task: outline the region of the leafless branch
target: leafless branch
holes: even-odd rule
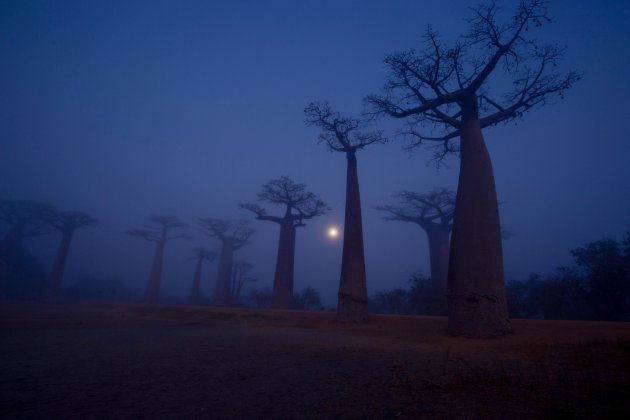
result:
[[[410,222],[420,225],[423,229],[427,229],[436,226],[451,228],[455,203],[455,197],[453,192],[448,188],[437,188],[427,193],[421,194],[409,191],[401,191],[394,196],[398,199],[398,205],[388,205],[375,207],[375,209],[386,212],[385,220],[394,220]]]
[[[224,243],[229,242],[232,246],[234,250],[236,250],[249,243],[249,239],[254,232],[254,230],[248,227],[249,222],[244,220],[237,220],[229,221],[213,218],[203,218],[198,220],[198,225],[201,231],[207,235],[218,239]]]
[[[348,153],[354,153],[358,150],[375,143],[386,143],[387,140],[381,131],[366,132],[358,131],[366,124],[358,119],[343,116],[339,113],[332,110],[331,106],[327,103],[310,102],[305,109],[305,123],[309,126],[315,126],[321,128],[323,132],[319,136],[319,142],[326,144],[330,151],[334,151]]]
[[[446,141],[457,136],[464,116],[463,109],[471,103],[477,103],[477,109],[472,109],[482,128],[518,118],[525,112],[554,98],[560,97],[580,79],[581,75],[573,70],[562,74],[555,69],[563,56],[563,50],[556,46],[540,45],[529,31],[551,21],[547,8],[547,0],[522,0],[517,6],[511,18],[504,19],[500,24],[500,9],[493,1],[470,9],[473,16],[468,20],[470,30],[450,47],[443,45],[437,32],[430,28],[426,31],[423,50],[417,51],[406,51],[387,55],[384,60],[389,70],[389,77],[380,95],[368,95],[365,99],[371,116],[386,116],[410,120],[412,128],[405,133],[412,139],[411,147],[417,147],[425,141],[442,141],[445,148],[441,155],[449,154]],[[492,92],[488,80],[492,73],[512,81],[511,88]]]

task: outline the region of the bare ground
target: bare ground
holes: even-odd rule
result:
[[[0,302],[0,417],[10,419],[37,418],[365,418],[630,418],[630,323],[513,320],[515,333],[503,339],[481,341],[450,337],[446,333],[446,318],[372,315],[368,326],[335,324],[333,313],[131,304],[49,304]]]

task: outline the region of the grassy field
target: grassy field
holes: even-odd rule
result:
[[[450,337],[446,332],[446,318],[432,317],[373,315],[366,326],[336,324],[333,313],[112,303],[54,304],[0,302],[0,417],[10,419],[33,418],[483,418],[630,418],[630,323],[513,320],[514,334],[498,340],[473,340]]]

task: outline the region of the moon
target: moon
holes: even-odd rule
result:
[[[336,227],[332,226],[327,229],[327,234],[328,238],[333,239],[337,239],[339,236],[339,229]]]

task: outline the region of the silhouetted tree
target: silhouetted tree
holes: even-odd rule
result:
[[[246,282],[253,282],[257,281],[255,278],[249,277],[247,275],[253,267],[251,264],[244,261],[237,261],[233,263],[231,284],[230,295],[231,303],[235,306],[241,306],[240,296],[242,288]]]
[[[408,291],[401,288],[397,288],[392,290],[384,290],[377,293],[372,297],[372,300],[380,312],[390,314],[408,314]]]
[[[309,310],[313,308],[321,307],[321,298],[319,292],[310,286],[303,289],[300,293],[296,294],[294,299],[295,303],[295,308],[305,310]]]
[[[198,247],[193,250],[194,255],[193,259],[196,259],[196,264],[189,301],[190,304],[197,305],[201,303],[202,299],[200,287],[202,270],[203,260],[214,261],[217,256],[215,252],[210,251],[203,248]]]
[[[254,303],[257,308],[267,308],[271,307],[272,293],[271,289],[267,288],[262,288],[264,289],[256,290],[252,291],[249,295],[249,300]]]
[[[159,301],[161,277],[165,244],[168,240],[180,238],[190,239],[190,236],[186,234],[181,234],[173,236],[169,236],[169,232],[174,229],[180,229],[189,226],[182,222],[175,216],[161,215],[152,215],[149,219],[152,224],[158,226],[153,226],[142,229],[129,230],[127,233],[132,236],[140,237],[148,241],[156,243],[156,248],[152,266],[148,279],[145,297],[145,302],[155,303]]]
[[[230,292],[232,276],[233,260],[233,252],[250,243],[249,239],[254,232],[248,225],[248,221],[228,221],[211,218],[204,219],[199,219],[198,224],[201,230],[209,236],[218,239],[222,244],[214,294],[212,300],[213,305],[218,306],[226,306],[231,303]]]
[[[392,220],[410,222],[418,225],[426,232],[429,244],[431,279],[431,298],[427,309],[429,315],[441,315],[446,313],[446,287],[448,272],[449,246],[449,236],[451,231],[455,199],[453,192],[447,188],[439,188],[424,194],[406,191],[396,194],[399,204],[394,205],[379,206],[375,209],[387,212],[386,220]]]
[[[598,319],[610,321],[616,321],[624,319],[630,314],[630,233],[626,233],[620,242],[608,238],[593,242],[571,251],[577,265],[576,272],[584,276],[585,287],[588,292],[589,301],[593,308]]]
[[[430,28],[426,32],[424,49],[418,52],[412,50],[388,55],[384,61],[389,69],[389,78],[382,95],[373,95],[366,98],[374,114],[406,119],[407,128],[403,133],[412,139],[411,148],[426,142],[436,142],[440,146],[435,158],[439,159],[449,152],[459,151],[460,169],[451,243],[448,284],[449,314],[449,330],[452,334],[473,337],[492,337],[501,336],[511,331],[505,296],[500,220],[492,166],[481,129],[520,117],[534,107],[548,103],[552,97],[559,97],[580,78],[576,73],[559,74],[554,71],[563,51],[556,46],[542,45],[530,36],[529,29],[550,21],[545,0],[528,0],[519,2],[513,17],[501,24],[497,20],[498,5],[491,3],[472,8],[469,32],[452,46],[444,45],[436,32]],[[502,92],[491,91],[489,82],[495,80],[494,88],[507,88]],[[454,138],[459,138],[459,148],[451,144]]]
[[[45,213],[49,210],[50,206],[44,203],[21,201],[15,201],[2,199],[0,202],[0,220],[7,228],[7,232],[0,246],[0,298],[7,298],[7,292],[11,278],[15,276],[21,277],[19,273],[19,267],[22,253],[21,247],[23,239],[30,237],[40,236],[50,232],[50,227],[47,223],[44,217]]]
[[[331,152],[340,152],[346,154],[347,162],[346,197],[341,275],[338,297],[337,320],[341,322],[352,322],[363,323],[368,321],[368,303],[365,268],[361,210],[356,152],[372,144],[387,142],[381,132],[365,132],[359,131],[363,125],[361,121],[355,118],[345,117],[332,110],[329,104],[311,103],[305,107],[306,125],[320,127],[323,131],[319,137],[319,142],[324,143]]]
[[[58,298],[63,277],[68,253],[70,245],[74,232],[78,229],[94,226],[98,224],[98,220],[85,213],[77,211],[61,211],[50,208],[45,215],[46,220],[51,227],[60,232],[62,236],[54,262],[47,282],[46,297],[50,301]]]
[[[256,204],[246,203],[239,206],[256,214],[256,219],[270,221],[280,225],[280,233],[274,281],[272,300],[272,307],[288,309],[294,308],[293,295],[295,247],[296,235],[296,228],[305,226],[304,221],[325,214],[328,206],[313,193],[306,190],[306,184],[297,184],[287,176],[282,176],[281,178],[272,180],[262,186],[262,192],[258,194],[258,201],[266,202],[275,205],[284,206],[284,216],[271,216],[267,214],[267,210]]]
[[[434,305],[434,297],[433,282],[429,279],[419,273],[412,273],[409,279],[410,287],[408,291],[408,307],[409,313],[423,315],[435,315],[433,307]]]

